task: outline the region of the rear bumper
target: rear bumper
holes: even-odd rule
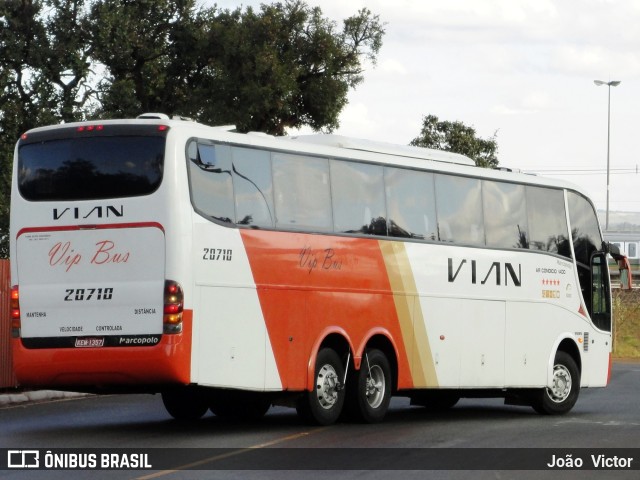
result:
[[[19,384],[26,387],[73,389],[88,391],[144,390],[149,386],[190,383],[192,311],[185,311],[183,317],[183,332],[179,334],[163,335],[159,343],[153,346],[141,346],[86,348],[58,348],[26,349],[19,338],[12,340],[14,370]]]

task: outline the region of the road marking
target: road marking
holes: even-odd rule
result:
[[[298,439],[326,429],[326,427],[322,427],[311,431],[302,432],[259,444],[210,457],[194,462],[176,467],[175,469],[161,471],[141,477],[136,477],[136,480],[149,480],[157,478],[181,471],[200,466],[209,463],[243,454],[256,449],[266,448],[275,445]]]

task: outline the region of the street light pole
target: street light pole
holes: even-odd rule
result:
[[[599,80],[594,80],[594,82],[597,86],[606,85],[608,86],[608,105],[607,138],[607,166],[606,183],[607,181],[606,190],[606,209],[605,232],[609,227],[609,206],[610,184],[610,110],[611,88],[619,85],[622,81],[612,81],[606,82]]]

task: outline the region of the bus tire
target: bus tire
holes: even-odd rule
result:
[[[411,405],[414,405],[423,407],[430,412],[440,412],[448,410],[454,407],[460,399],[460,396],[457,392],[448,390],[442,391],[435,390],[431,391],[420,392],[412,396],[411,397]]]
[[[204,396],[198,390],[191,388],[181,388],[163,391],[161,395],[166,411],[175,419],[181,421],[190,421],[199,419],[208,411],[208,405]]]
[[[222,418],[252,421],[261,419],[267,412],[271,406],[271,399],[267,395],[253,392],[223,392],[225,393],[214,394],[209,400],[209,408],[214,415]]]
[[[385,354],[381,350],[373,349],[367,352],[361,363],[361,367],[355,374],[355,381],[350,383],[351,391],[347,391],[347,397],[349,416],[354,420],[369,423],[376,423],[382,421],[387,413],[391,397],[392,380],[390,364]]]
[[[567,353],[563,351],[558,351],[554,360],[553,375],[553,385],[534,392],[531,404],[535,411],[541,414],[550,415],[560,415],[569,412],[575,404],[578,398],[580,387],[580,373],[574,359]]]
[[[314,374],[314,385],[312,390],[304,394],[299,400],[296,407],[298,414],[309,423],[321,425],[329,425],[336,422],[342,411],[345,399],[345,391],[343,383],[344,377],[344,367],[337,353],[330,348],[323,348],[318,352]]]

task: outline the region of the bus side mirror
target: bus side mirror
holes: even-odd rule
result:
[[[628,259],[625,255],[621,254],[619,247],[615,244],[603,242],[603,250],[614,258],[614,259],[618,264],[620,276],[621,289],[626,290],[632,290],[632,276],[630,264]]]
[[[619,268],[620,276],[621,289],[626,290],[632,290],[632,277],[631,270],[628,258],[622,255],[622,258],[618,259],[618,264]]]
[[[622,257],[619,247],[615,244],[607,242],[603,242],[602,249],[604,252],[609,254],[610,255],[617,261]]]

